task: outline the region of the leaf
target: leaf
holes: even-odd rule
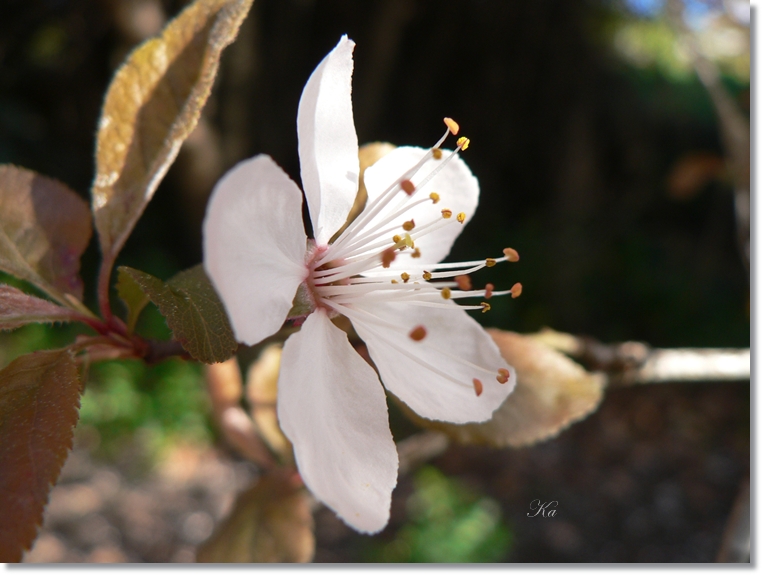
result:
[[[308,499],[305,490],[295,485],[296,474],[291,478],[284,476],[288,468],[281,468],[281,471],[263,477],[251,488],[239,496],[234,505],[232,513],[217,529],[210,539],[198,549],[197,562],[213,563],[228,562],[237,563],[260,562],[309,562],[313,557],[315,545],[313,522]]]
[[[409,408],[403,407],[412,419],[424,427],[443,431],[455,440],[467,444],[476,443],[487,444],[497,447],[515,447],[526,446],[553,437],[565,428],[596,410],[602,398],[604,380],[602,376],[589,373],[569,358],[531,337],[495,329],[487,330],[497,344],[504,358],[515,367],[517,380],[515,389],[487,422],[458,425],[426,420],[412,413]]]
[[[96,150],[96,176],[92,190],[93,212],[105,261],[113,261],[177,154],[181,145],[196,125],[216,75],[222,50],[234,40],[241,24],[254,0],[197,0],[170,22],[160,37],[148,40],[133,51],[115,75],[105,99],[98,130]]]
[[[72,445],[73,429],[78,419],[80,387],[76,364],[70,349],[41,351],[19,357],[0,372],[0,499],[2,506],[0,517],[0,562],[16,562],[21,560],[23,550],[30,547],[36,536],[37,526],[41,524],[50,489],[55,482]]]
[[[90,212],[86,202],[62,183],[29,170],[10,165],[0,165],[0,269],[35,285],[63,304],[66,300],[62,294],[70,294],[81,300],[84,286],[79,276],[80,257],[88,244],[92,233]]]
[[[223,305],[208,278],[201,264],[194,267],[180,273],[166,283],[146,273],[127,267],[120,267],[118,272],[128,275],[157,307],[165,318],[174,336],[192,357],[205,363],[214,363],[224,361],[232,356],[238,347]]]
[[[125,305],[127,309],[127,326],[129,334],[133,332],[140,314],[145,307],[150,301],[148,297],[143,291],[140,286],[129,274],[124,272],[123,268],[118,269],[118,277],[116,287],[118,295]]]
[[[59,321],[70,321],[75,320],[79,317],[70,309],[59,306],[51,302],[25,293],[9,285],[0,284],[0,330],[8,330],[15,329],[29,323],[51,323]]]

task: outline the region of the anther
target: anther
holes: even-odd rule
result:
[[[388,248],[381,253],[382,266],[385,268],[389,268],[391,264],[396,258],[396,250],[393,248]]]
[[[511,248],[504,248],[503,253],[506,258],[508,262],[515,262],[519,261],[519,255],[517,251],[515,249]]]
[[[485,261],[486,268],[487,267],[493,267],[495,266],[497,262],[496,259],[492,258],[487,258]]]
[[[409,281],[410,277],[410,276],[407,272],[403,272],[400,276],[404,283],[406,283]]]
[[[449,209],[444,209],[440,211],[444,219],[449,219],[452,215],[452,211]]]
[[[463,212],[461,212],[457,214],[457,221],[462,224],[464,223],[466,218],[466,214]]]
[[[398,284],[399,282],[395,279],[391,279],[391,283],[394,284]]]
[[[493,296],[494,285],[490,283],[487,283],[485,287],[485,296],[484,294],[485,299],[489,299]]]
[[[469,139],[465,137],[462,137],[457,140],[457,145],[460,149],[465,151],[469,146],[470,144],[470,139]]]
[[[515,283],[512,287],[510,291],[511,293],[511,297],[514,299],[520,296],[522,292],[522,284],[520,283]]]
[[[481,302],[482,309],[482,313],[485,313],[491,310],[491,306],[489,303],[485,302]]]
[[[403,180],[400,184],[400,185],[402,189],[408,196],[412,195],[415,191],[415,185],[409,180]]]
[[[414,341],[419,341],[423,340],[426,336],[427,332],[425,327],[421,325],[417,326],[409,333],[409,337]]]
[[[419,258],[421,257],[421,253],[419,248],[415,247],[411,256],[413,258]]]
[[[422,275],[422,276],[424,280],[428,281],[432,279],[432,275],[431,272],[425,271],[424,271]]]
[[[441,159],[443,154],[441,149],[437,148],[433,148],[432,151],[432,155],[434,159],[439,160]]]
[[[459,131],[459,127],[458,123],[453,120],[453,119],[445,117],[443,121],[447,127],[453,135],[457,135]]]
[[[412,231],[415,227],[415,224],[414,219],[410,219],[412,220],[406,221],[404,222],[402,226],[404,230],[408,232]]]
[[[481,395],[483,391],[483,386],[482,382],[478,379],[477,378],[473,378],[472,383],[473,381],[473,386],[477,397]]]
[[[399,243],[402,239],[403,238],[399,235],[397,235],[395,234],[392,239],[392,240],[395,244]]]
[[[470,277],[467,275],[459,275],[454,278],[458,285],[459,289],[466,291],[471,290],[472,284]]]
[[[500,368],[499,370],[498,368],[498,374],[496,378],[499,383],[504,384],[509,380],[510,376],[510,374],[508,370],[504,368]]]
[[[443,299],[448,300],[451,298],[451,292],[450,288],[446,287],[445,287],[440,290],[441,295]]]
[[[435,204],[439,202],[440,201],[440,197],[438,193],[434,192],[433,192],[431,193],[430,193],[429,197],[432,201],[433,204]]]

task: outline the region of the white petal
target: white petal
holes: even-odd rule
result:
[[[338,44],[317,67],[309,79],[303,91],[298,110],[297,123],[302,182],[308,204],[315,237],[319,245],[327,244],[332,235],[344,224],[357,194],[359,178],[358,142],[353,119],[351,95],[351,80],[353,68],[352,52],[355,44],[344,35]]]
[[[240,163],[227,172],[217,184],[210,198],[203,226],[204,266],[226,308],[237,340],[252,345],[273,334],[281,327],[290,309],[298,286],[306,278],[307,272],[304,262],[306,239],[302,219],[302,196],[298,187],[269,156],[261,155]]]
[[[297,465],[305,483],[315,496],[336,512],[344,521],[359,531],[371,533],[381,530],[388,522],[392,492],[397,480],[398,457],[389,427],[385,393],[374,370],[358,355],[349,343],[345,333],[331,323],[324,311],[318,310],[309,316],[298,333],[289,338],[284,347],[278,386],[278,415],[281,427],[294,446]]]
[[[395,220],[401,234],[403,222],[413,219],[417,228],[432,221],[442,220],[441,210],[446,208],[453,212],[449,225],[415,240],[415,245],[420,249],[421,257],[412,261],[409,257],[398,257],[392,264],[391,269],[405,270],[412,266],[420,267],[443,260],[449,253],[455,240],[475,212],[479,197],[479,184],[464,161],[459,156],[454,158],[427,184],[416,191],[411,200],[428,197],[432,191],[440,195],[439,203],[426,202],[414,207]],[[383,192],[386,188],[424,157],[428,150],[412,147],[399,147],[385,156],[365,171],[364,180],[368,193],[368,205]],[[444,161],[430,159],[411,181],[418,183]],[[389,215],[398,202],[396,197],[373,221],[379,221]],[[461,212],[466,214],[465,224],[457,223],[456,215]],[[443,150],[444,158],[451,152]],[[405,195],[400,193],[400,199]]]
[[[364,341],[387,389],[420,415],[427,418],[455,423],[477,422],[488,420],[514,388],[516,381],[515,370],[505,362],[494,342],[474,319],[452,302],[452,309],[425,307],[402,302],[363,305],[351,318],[354,328]],[[428,335],[421,341],[413,341],[408,334],[419,325],[424,326]],[[500,368],[508,369],[511,374],[507,383],[501,385],[496,379]],[[483,392],[477,398],[473,382],[474,377],[483,383]],[[465,362],[484,368],[487,372],[468,366]]]

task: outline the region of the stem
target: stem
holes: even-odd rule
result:
[[[114,262],[113,256],[104,254],[99,273],[97,288],[97,296],[101,315],[106,323],[110,323],[113,316],[110,305],[110,277]]]

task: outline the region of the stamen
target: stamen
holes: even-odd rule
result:
[[[485,293],[484,295],[485,299],[489,299],[493,296],[494,285],[490,283],[487,283],[485,287]]]
[[[442,288],[440,292],[442,297],[446,300],[450,299],[452,294],[450,288],[446,287]]]
[[[392,239],[392,241],[396,244],[398,244],[402,239],[403,238],[399,235],[395,234]]]
[[[485,313],[491,310],[491,306],[489,303],[485,302],[481,302],[482,309],[482,313]]]
[[[462,291],[467,291],[472,289],[472,285],[471,281],[470,276],[466,275],[459,275],[454,278],[458,285],[459,289],[464,290]]]
[[[452,119],[447,117],[443,119],[443,120],[445,124],[449,130],[453,135],[457,135],[459,131],[459,124]]]
[[[458,148],[465,151],[469,146],[470,144],[470,139],[469,139],[465,137],[462,137],[457,140],[457,144]]]
[[[485,261],[486,268],[487,267],[493,267],[496,265],[497,261],[496,259],[492,258],[487,258]]]
[[[427,333],[426,328],[421,325],[414,327],[409,334],[409,336],[412,340],[417,342],[422,340],[426,337]]]
[[[510,262],[515,262],[519,261],[519,255],[517,251],[515,249],[511,248],[505,248],[503,251],[504,256],[505,256],[507,261]]]
[[[504,368],[500,368],[499,370],[498,368],[498,374],[496,378],[499,383],[504,384],[509,380],[510,376],[510,374],[508,370]]]
[[[431,280],[432,279],[432,275],[430,272],[426,271],[424,271],[422,275],[422,278],[427,281]]]
[[[478,379],[477,378],[473,378],[473,386],[477,397],[481,395],[483,391],[483,386],[482,382]]]
[[[412,258],[419,258],[421,257],[421,253],[419,248],[416,247],[411,255]]]
[[[429,196],[429,197],[432,201],[433,204],[435,204],[439,202],[440,201],[440,197],[438,193],[434,192],[431,192]],[[440,153],[441,155],[441,150]]]
[[[466,218],[466,214],[464,212],[460,212],[457,216],[457,221],[462,224],[464,223]]]
[[[442,150],[438,148],[434,148],[430,151],[432,152],[432,157],[436,160],[440,160],[442,157]]]
[[[399,282],[395,279],[391,279],[391,283],[394,284],[398,284]]]
[[[522,292],[523,288],[521,283],[515,283],[510,290],[511,296],[514,299],[520,296]]]
[[[404,283],[406,283],[409,281],[410,277],[410,275],[406,272],[402,272],[400,276]]]
[[[414,219],[410,219],[412,220],[405,221],[402,226],[404,230],[408,232],[412,231],[415,227],[415,223]]]
[[[452,215],[452,211],[449,209],[444,209],[440,211],[444,219],[449,219]]]
[[[408,180],[403,180],[400,184],[401,187],[404,192],[409,196],[413,194],[415,192],[416,188],[412,181]]]
[[[382,252],[381,256],[382,262],[382,266],[385,268],[389,268],[391,264],[396,258],[396,250],[393,248],[388,248]]]

